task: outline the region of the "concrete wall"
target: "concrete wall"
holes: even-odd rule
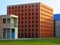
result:
[[[56,37],[60,37],[60,20],[55,20],[55,35]]]
[[[8,29],[16,28],[15,35],[16,40],[18,37],[17,33],[18,35],[18,16],[10,15],[0,15],[0,38],[3,38],[3,31],[4,27],[6,29],[10,28]],[[12,19],[16,18],[17,22],[16,20],[16,24],[17,26],[16,27],[12,26],[14,27],[11,27],[11,20],[12,22],[11,17],[15,17]],[[5,18],[6,19],[6,23],[3,23],[3,18]],[[10,19],[9,24],[7,20],[9,18]],[[7,35],[7,31],[6,34]],[[11,34],[11,32],[9,33]],[[11,35],[10,36],[11,39]],[[13,22],[13,24],[14,24],[14,23]],[[7,37],[8,36],[6,36],[6,37]]]

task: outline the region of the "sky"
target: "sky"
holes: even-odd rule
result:
[[[53,8],[53,13],[56,14],[60,13],[60,0],[0,0],[0,15],[8,14],[7,13],[7,6],[10,5],[21,4],[32,3],[37,2],[41,2]]]

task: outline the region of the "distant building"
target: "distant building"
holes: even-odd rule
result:
[[[0,15],[0,39],[17,39],[18,37],[18,16],[12,15]]]
[[[58,37],[60,37],[60,14],[54,14],[54,25],[55,23],[54,27],[56,28],[54,28],[55,32],[55,36]]]
[[[7,14],[13,14],[18,16],[18,37],[21,38],[43,38],[54,37],[54,31],[53,22],[54,24],[53,19],[53,9],[48,6],[44,5],[46,4],[40,3],[32,3],[28,4],[24,4],[14,5],[7,6]]]

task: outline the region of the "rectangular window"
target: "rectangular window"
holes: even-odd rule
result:
[[[34,38],[34,33],[32,33],[32,38]]]
[[[7,39],[10,39],[10,28],[7,28]]]
[[[10,10],[10,7],[9,8]]]
[[[36,33],[36,37],[38,38],[38,33]]]
[[[7,23],[10,23],[10,18],[8,18],[7,21]]]
[[[6,23],[6,18],[3,18],[3,23]]]
[[[3,39],[6,39],[6,28],[4,28],[3,31]]]
[[[14,9],[14,7],[11,8]]]

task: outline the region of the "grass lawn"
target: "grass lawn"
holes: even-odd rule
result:
[[[0,45],[60,45],[60,38],[50,38],[48,39],[34,39],[22,40],[0,40]]]

